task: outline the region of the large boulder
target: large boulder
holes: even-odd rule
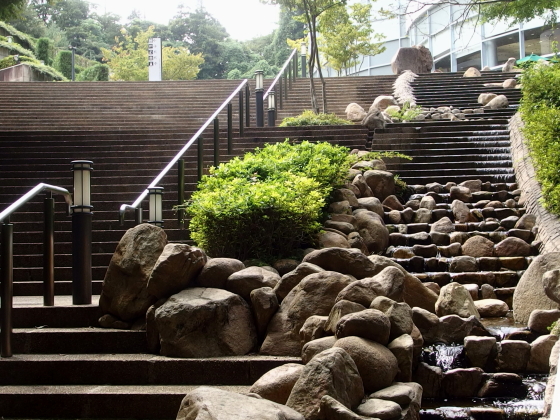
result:
[[[463,318],[467,318],[474,314],[479,319],[480,315],[468,290],[462,285],[453,281],[441,288],[439,297],[435,305],[436,313],[440,317],[454,314]]]
[[[394,74],[399,74],[404,71],[409,70],[416,74],[423,73],[430,73],[433,66],[433,58],[428,48],[421,45],[417,45],[410,47],[400,47],[391,61],[391,67]]]
[[[162,253],[156,262],[149,279],[147,287],[149,294],[158,298],[166,298],[187,288],[191,283],[199,274],[207,262],[207,257],[203,250],[186,244],[176,243],[171,243],[166,245]]]
[[[253,317],[247,303],[237,295],[221,289],[201,288],[192,288],[183,291],[171,297],[155,311],[155,324],[160,336],[161,354],[167,356],[193,358],[245,355],[255,347],[257,338]]]
[[[225,289],[228,277],[234,273],[242,270],[246,268],[242,262],[236,259],[228,258],[213,258],[206,263],[199,275],[196,281],[198,286],[212,288],[218,288]]]
[[[492,109],[497,109],[508,108],[509,106],[509,102],[506,96],[504,95],[498,95],[498,96],[494,98],[489,102],[485,105],[485,108]]]
[[[237,393],[209,387],[199,387],[187,394],[182,401],[176,420],[233,420],[304,420],[304,417],[296,411],[283,405],[264,399],[255,398]]]
[[[367,127],[370,131],[374,131],[376,129],[384,129],[386,125],[386,120],[381,110],[373,109],[365,116],[361,122],[361,125]]]
[[[373,195],[382,201],[389,196],[394,194],[395,190],[395,186],[394,175],[390,172],[378,170],[369,170],[363,173],[364,180],[370,188],[373,193]]]
[[[376,342],[358,337],[352,336],[339,339],[336,341],[335,346],[344,349],[352,358],[356,364],[364,385],[366,392],[374,392],[387,387],[392,384],[398,372],[398,361],[391,351],[384,346]]]
[[[317,265],[306,262],[302,262],[293,270],[283,275],[281,279],[274,288],[274,290],[280,303],[283,300],[293,288],[297,286],[302,279],[311,274],[317,273],[325,270]]]
[[[259,378],[251,387],[249,392],[257,394],[266,399],[281,404],[285,404],[295,384],[301,375],[304,368],[304,365],[293,363],[288,363],[275,368],[269,371]]]
[[[374,276],[383,269],[378,267],[361,252],[355,249],[335,248],[327,248],[325,249],[317,250],[310,253],[305,256],[302,262],[318,266],[325,270],[334,271],[344,274],[350,275],[358,279]]]
[[[274,288],[281,278],[277,273],[265,269],[261,267],[253,266],[236,272],[229,276],[226,282],[226,289],[231,292],[237,294],[242,297],[248,302],[250,302],[250,295],[253,290],[265,287]]]
[[[350,409],[357,407],[364,396],[364,387],[357,366],[347,352],[340,348],[331,348],[316,355],[304,368],[293,388],[286,405],[300,413],[308,420],[315,420],[323,418],[319,412],[322,396],[329,395]]]
[[[358,231],[368,249],[369,253],[381,253],[385,251],[389,244],[389,232],[383,221],[376,213],[369,211],[361,211],[356,213],[356,218]]]
[[[527,324],[532,311],[536,309],[545,310],[560,309],[560,305],[549,298],[546,294],[543,286],[542,279],[546,272],[560,268],[560,253],[554,252],[536,257],[522,276],[518,283],[513,296],[513,312],[515,321],[525,324]]]
[[[391,328],[391,324],[389,318],[381,311],[374,309],[369,309],[349,314],[341,318],[336,327],[336,337],[340,338],[352,336],[362,337],[379,343],[384,345],[388,345]]]
[[[260,350],[261,354],[284,356],[300,356],[302,348],[299,332],[307,319],[313,315],[328,316],[335,303],[335,299],[341,290],[353,281],[351,277],[332,271],[326,271],[309,275],[300,282],[283,300],[279,310],[272,318],[269,324],[266,337]]]
[[[350,103],[346,108],[345,112],[346,114],[346,118],[351,121],[355,122],[359,122],[363,120],[366,115],[366,113],[363,107],[362,107],[356,103]]]
[[[393,96],[386,95],[382,95],[377,97],[376,98],[370,108],[369,111],[376,109],[381,111],[385,111],[389,106],[399,105]]]
[[[356,281],[350,284],[341,291],[337,297],[336,301],[346,300],[360,304],[368,308],[373,300],[379,296],[383,296],[391,298],[395,300],[401,300],[404,286],[404,276],[402,272],[395,267],[386,267],[378,274],[371,278],[367,278]]]
[[[157,299],[148,293],[147,284],[153,268],[167,243],[167,237],[163,229],[150,224],[142,224],[128,230],[121,239],[113,255],[103,282],[103,287],[99,302],[99,306],[103,312],[112,314],[124,321],[131,321],[144,316],[147,310]]]

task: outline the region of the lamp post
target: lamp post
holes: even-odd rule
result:
[[[74,188],[72,214],[72,256],[73,296],[73,304],[78,305],[84,305],[91,304],[92,294],[92,213],[93,207],[91,204],[91,173],[93,169],[93,162],[84,160],[72,161]]]
[[[162,201],[162,197],[164,188],[159,186],[148,188],[149,206],[149,219],[148,223],[152,224],[156,226],[163,227]]]
[[[268,99],[268,126],[270,127],[274,127],[275,125],[275,121],[276,117],[275,113],[276,111],[275,98],[275,94],[274,90],[273,90],[269,92]]]
[[[306,58],[307,52],[307,47],[305,42],[302,42],[301,45],[300,49],[301,55],[302,78],[305,78],[306,76],[306,68],[307,62]]]
[[[71,51],[72,52],[71,71],[71,80],[74,81],[75,81],[75,51],[76,47],[69,45],[69,47],[68,47]]]
[[[262,70],[256,70],[255,73],[255,79],[256,85],[255,89],[256,105],[256,123],[257,127],[264,127],[264,106],[263,102],[264,90],[264,75]]]

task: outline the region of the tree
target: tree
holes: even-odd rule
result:
[[[28,2],[27,0],[2,0],[0,3],[0,20],[7,21],[11,19],[15,19],[20,17],[25,10]],[[33,0],[34,2],[38,2],[48,4],[53,4],[58,0]]]
[[[322,87],[322,92],[323,112],[327,113],[327,105],[325,83],[320,63],[317,37],[318,29],[318,19],[321,14],[334,7],[341,5],[346,5],[347,0],[260,0],[264,3],[271,4],[278,4],[293,12],[299,11],[303,13],[296,18],[300,21],[306,24],[308,34],[310,50],[307,64],[309,70],[312,108],[315,112],[319,112],[313,74],[316,68],[320,78]]]
[[[146,31],[141,32],[134,38],[123,29],[118,44],[111,49],[102,49],[103,55],[103,60],[107,62],[112,71],[111,80],[138,81],[144,81],[148,79],[148,40],[153,37],[155,33],[153,27],[149,27]],[[201,54],[190,54],[186,48],[182,48],[164,47],[162,53],[164,78],[171,78],[174,80],[184,80],[196,78],[199,70],[199,66],[204,62]]]
[[[52,62],[51,53],[51,40],[48,38],[41,38],[37,40],[35,55],[37,59],[43,61],[45,65],[50,66]]]
[[[343,5],[331,8],[320,16],[318,28],[320,34],[319,43],[321,53],[328,61],[329,66],[335,70],[340,75],[343,70],[347,70],[360,62],[358,58],[368,55],[377,55],[385,50],[381,42],[372,42],[372,38],[381,41],[383,36],[374,32],[371,23],[371,14],[372,4],[367,4],[356,3],[349,6],[350,11]]]
[[[53,67],[66,77],[67,79],[71,79],[72,75],[72,55],[71,51],[63,50],[58,53],[54,61]]]

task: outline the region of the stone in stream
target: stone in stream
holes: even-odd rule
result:
[[[504,372],[524,372],[528,363],[531,351],[531,345],[525,341],[519,340],[502,340],[498,346],[498,355],[496,361],[498,370]]]
[[[548,328],[553,324],[551,323],[558,321],[560,318],[560,310],[556,309],[548,310],[544,310],[536,309],[531,312],[528,323],[528,328],[533,331],[539,334],[548,334],[549,332]]]
[[[527,366],[527,371],[532,372],[548,373],[550,368],[549,361],[552,349],[558,340],[558,336],[554,335],[544,335],[539,337],[531,343],[531,348],[530,357]]]
[[[485,318],[490,317],[505,317],[509,309],[508,305],[504,302],[500,300],[496,299],[482,299],[474,302],[475,305],[481,317]]]
[[[437,315],[441,317],[442,316],[454,314],[463,318],[467,318],[472,315],[476,316],[478,319],[480,315],[469,292],[462,285],[455,283],[450,283],[442,288],[438,299],[435,306]]]
[[[441,384],[443,394],[449,398],[470,398],[478,393],[478,391],[482,385],[484,374],[484,370],[474,367],[476,368],[459,368],[450,370],[444,373]]]
[[[496,337],[487,337],[467,336],[464,340],[464,344],[465,352],[471,366],[485,369],[492,365],[494,359],[497,354]]]
[[[468,239],[462,246],[462,255],[469,256],[477,258],[484,257],[492,257],[494,253],[494,243],[488,239],[478,235],[476,235]]]
[[[441,394],[441,384],[443,376],[442,368],[435,366],[431,366],[423,362],[421,362],[414,374],[413,381],[422,386],[423,392],[423,397],[428,398],[438,398]]]

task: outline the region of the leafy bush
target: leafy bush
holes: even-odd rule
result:
[[[87,68],[80,72],[76,78],[76,80],[81,81],[109,81],[109,67],[104,64],[98,64]]]
[[[423,112],[421,107],[411,106],[408,101],[403,104],[400,110],[386,110],[387,114],[393,119],[400,121],[411,121],[415,119],[419,115]]]
[[[306,110],[298,116],[294,117],[288,117],[284,119],[280,125],[281,127],[296,126],[307,126],[330,125],[350,125],[354,123],[345,119],[341,119],[334,114],[327,114],[321,113],[317,114],[310,110]]]
[[[18,30],[12,26],[0,20],[0,28],[4,29],[8,34],[14,37],[14,41],[21,45],[28,50],[35,50],[35,43],[34,39],[30,36]]]
[[[197,190],[185,206],[190,219],[191,237],[213,257],[231,257],[240,259],[257,258],[264,260],[290,256],[295,249],[308,242],[312,234],[319,230],[322,210],[333,187],[340,184],[348,167],[348,149],[324,143],[315,144],[305,141],[300,144],[291,145],[287,142],[270,145],[245,155],[243,159],[237,158],[210,170],[210,175],[203,177]]]
[[[10,43],[9,42],[0,40],[0,47],[6,48],[9,52],[11,54],[16,55],[20,55],[28,57],[35,58],[35,53],[34,55],[33,51],[29,50],[14,42]]]
[[[51,50],[51,40],[48,38],[39,38],[36,45],[36,56],[38,60],[43,60],[44,64],[49,66],[52,64],[52,60],[50,52]]]
[[[71,79],[72,75],[72,51],[62,50],[57,55],[54,61],[53,65],[55,69],[64,75],[67,79]]]
[[[542,185],[543,204],[547,210],[556,214],[560,214],[560,157],[560,65],[546,66],[539,65],[527,70],[522,77],[522,89],[523,95],[520,108],[521,114],[525,124],[524,132],[535,168],[537,180]]]

